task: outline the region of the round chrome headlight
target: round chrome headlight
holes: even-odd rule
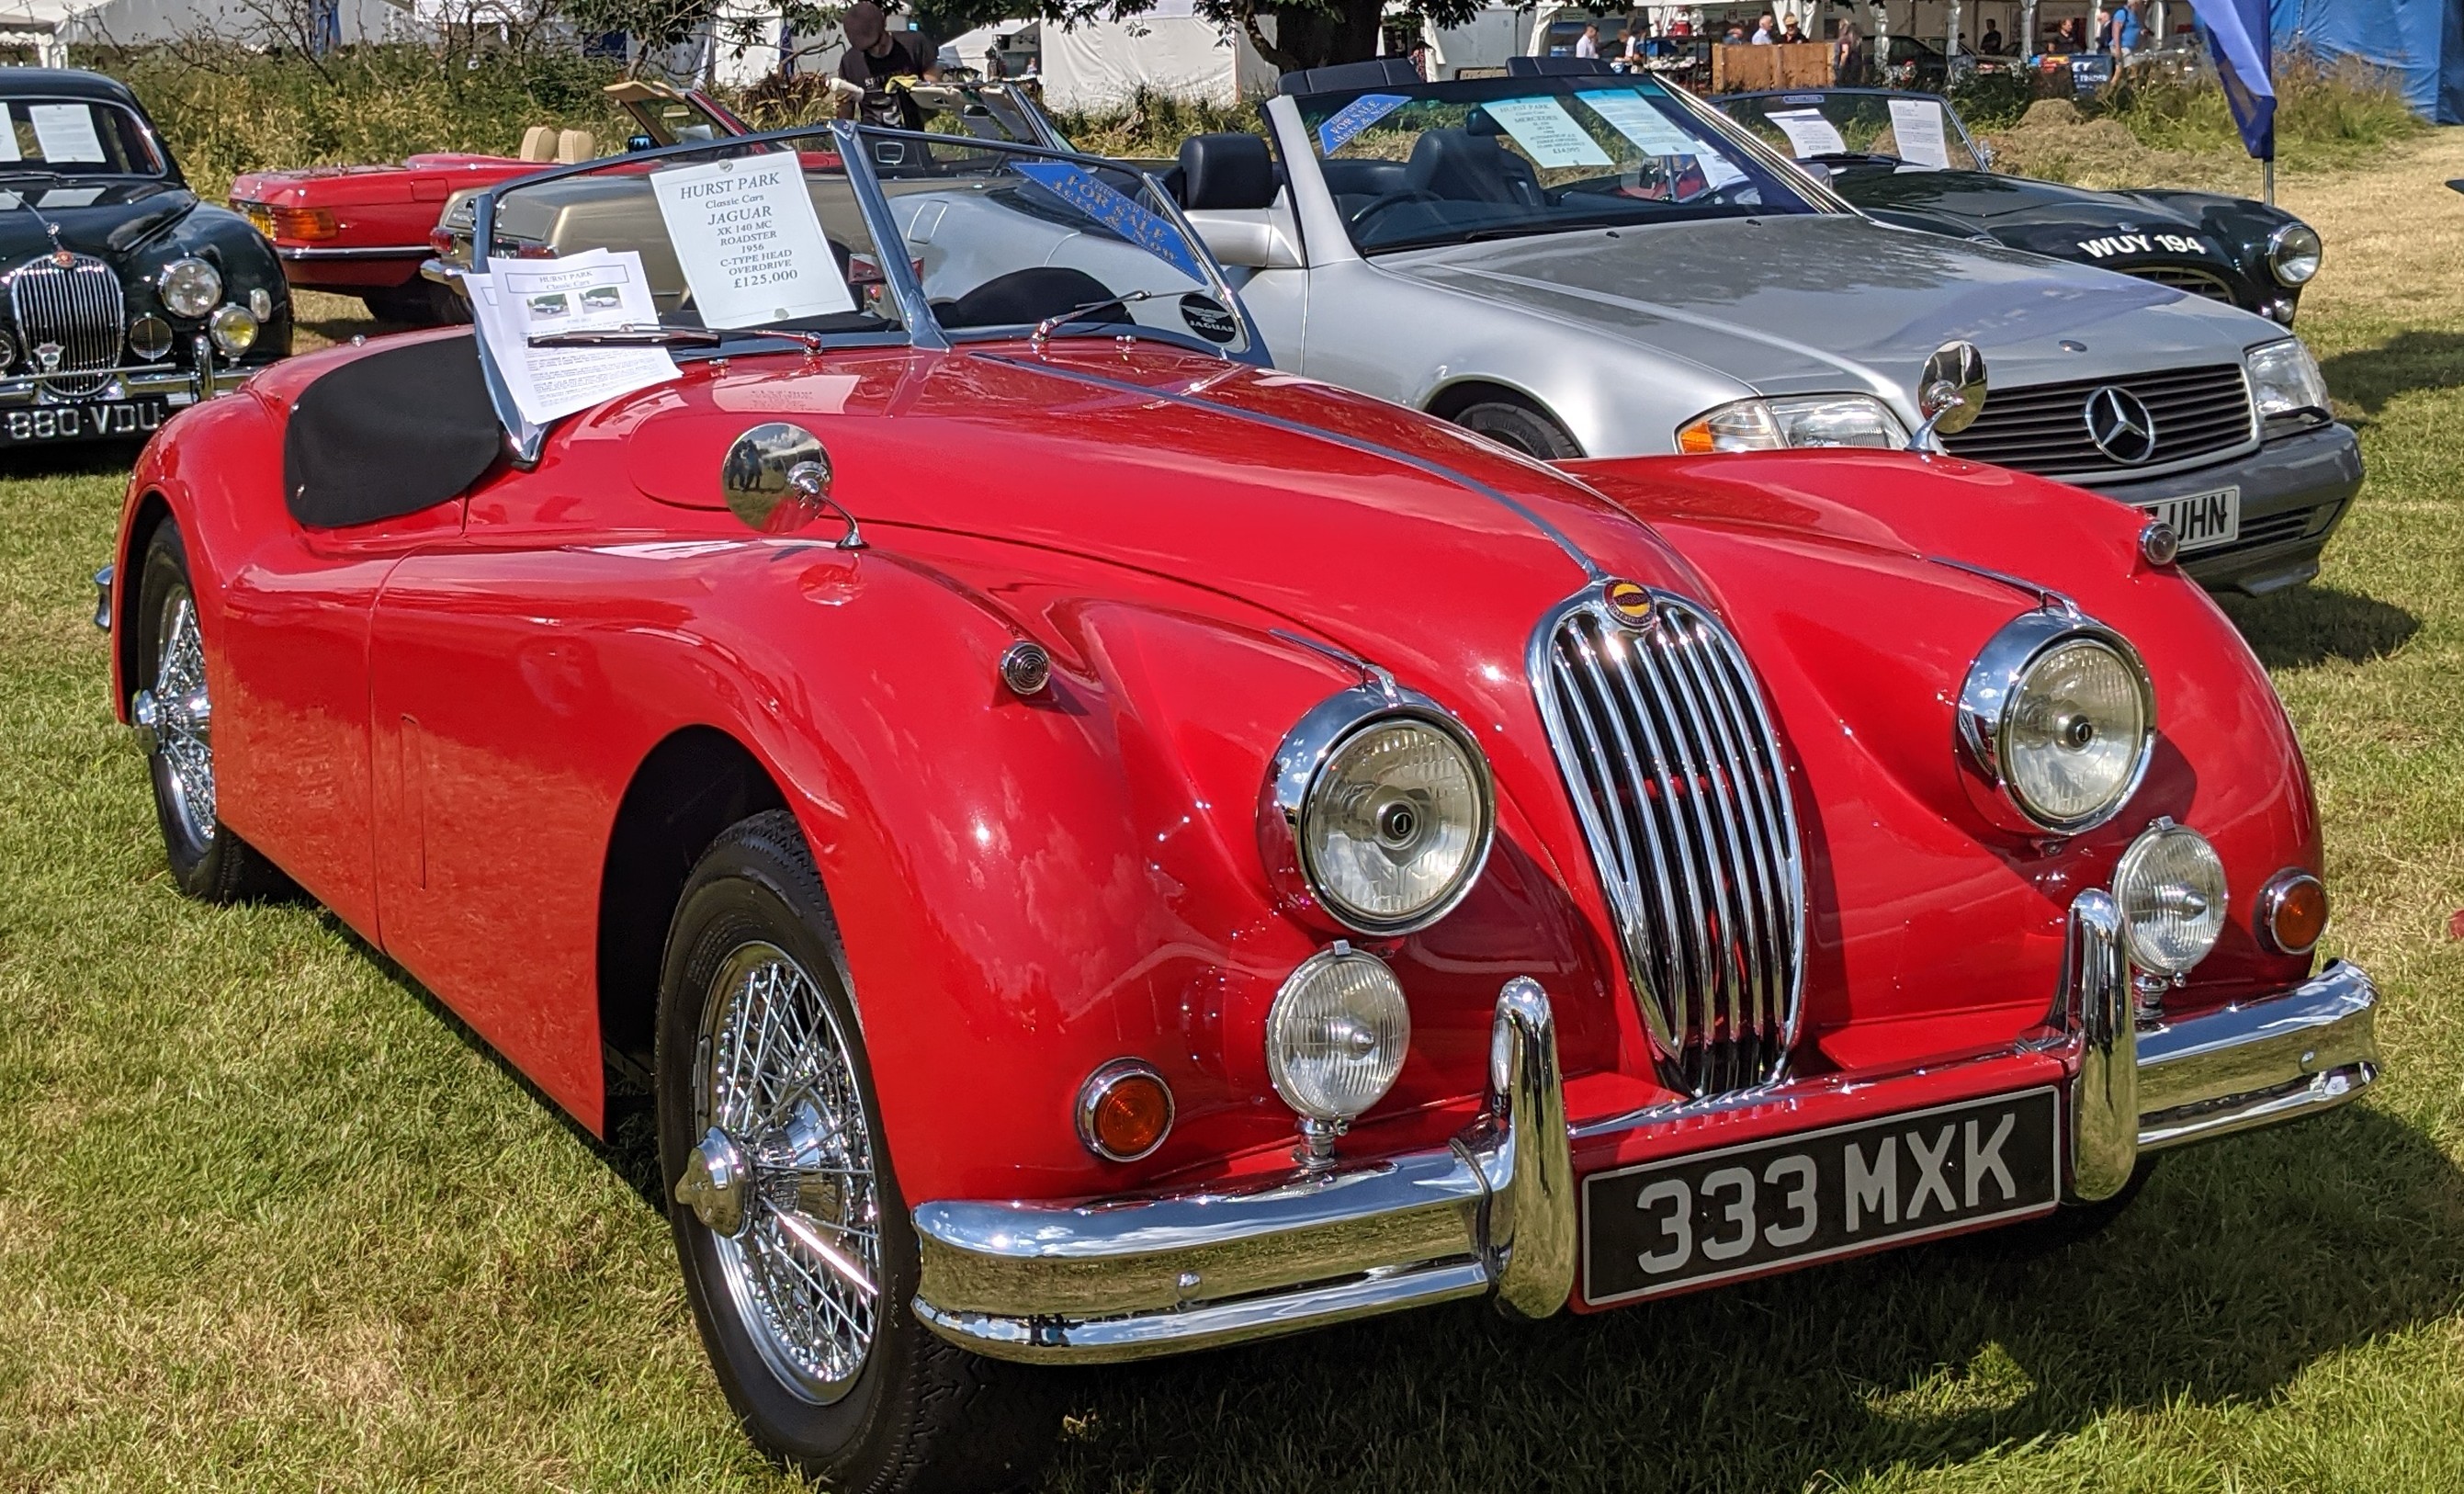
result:
[[[246,354],[258,339],[259,321],[244,307],[234,304],[226,304],[213,312],[209,323],[209,330],[215,344],[227,355],[237,357]]]
[[[1492,786],[1485,759],[1465,731],[1424,696],[1363,687],[1332,697],[1310,712],[1278,748],[1261,817],[1262,848],[1267,867],[1287,892],[1353,930],[1380,937],[1426,927],[1458,904],[1475,882],[1490,844],[1494,814]]]
[[[222,277],[211,265],[199,258],[183,257],[165,266],[157,279],[157,289],[164,305],[176,316],[191,319],[202,319],[214,309],[222,295]]]
[[[1297,1114],[1313,1121],[1347,1124],[1385,1096],[1398,1074],[1410,1043],[1410,1014],[1397,979],[1381,960],[1339,943],[1303,962],[1283,984],[1270,1006],[1266,1025],[1266,1063],[1275,1090]]]
[[[2071,613],[2048,610],[2023,615],[1998,634],[1979,656],[1962,692],[1961,734],[1976,764],[2031,828],[2074,835],[2107,821],[2123,807],[2145,773],[2153,742],[2156,710],[2151,683],[2136,651],[2119,634]]]
[[[2145,971],[2167,978],[2188,973],[2213,949],[2225,922],[2228,891],[2222,861],[2205,837],[2186,826],[2160,822],[2139,837],[2124,853],[2114,875],[2113,893],[2122,914],[2125,937],[2133,962]]]
[[[2315,230],[2303,223],[2288,223],[2277,229],[2271,236],[2267,248],[2267,257],[2272,274],[2284,286],[2300,286],[2313,278],[2320,269],[2323,253],[2322,241]]]

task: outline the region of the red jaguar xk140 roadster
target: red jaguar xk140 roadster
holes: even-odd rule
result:
[[[1543,466],[1442,423],[1267,368],[1224,277],[1152,179],[1050,149],[839,128],[648,152],[502,187],[478,205],[477,327],[295,359],[170,423],[135,472],[103,618],[114,630],[117,703],[144,741],[173,873],[208,899],[297,883],[387,953],[589,1127],[627,1089],[653,1094],[674,1236],[698,1325],[732,1406],[759,1444],[831,1483],[872,1490],[992,1487],[1025,1477],[1049,1433],[1030,1366],[1176,1353],[1473,1295],[1525,1319],[1598,1309],[1962,1231],[2095,1225],[2164,1148],[2322,1111],[2374,1080],[2373,987],[2356,968],[2313,959],[2327,914],[2318,824],[2298,743],[2261,669],[2141,514],[2077,490],[1924,452],[1804,452]],[[1927,407],[1949,428],[1988,397],[1971,349],[1928,369]]]

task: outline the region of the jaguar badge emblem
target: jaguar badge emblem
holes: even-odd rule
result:
[[[1655,622],[1656,608],[1648,588],[1630,581],[1617,580],[1607,582],[1603,589],[1603,599],[1610,612],[1622,626],[1637,631],[1647,629]]]
[[[2157,442],[2155,421],[2143,401],[2119,386],[2104,385],[2088,395],[2082,412],[2088,434],[2099,450],[2116,462],[2135,466],[2148,461],[2154,454]]]

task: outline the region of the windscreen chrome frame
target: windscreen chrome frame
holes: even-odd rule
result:
[[[959,144],[972,151],[1036,157],[1136,176],[1142,187],[1191,248],[1217,300],[1237,317],[1246,343],[1240,354],[1219,346],[1206,351],[1224,360],[1266,366],[1270,364],[1261,333],[1206,244],[1153,174],[1119,162],[1065,149],[1028,143],[902,130],[839,121],[832,126],[850,144],[862,140],[915,142],[928,146]],[[923,326],[929,326],[935,341],[927,345],[919,336],[918,344],[948,348],[951,337],[935,317],[911,261],[903,254],[881,266],[905,310],[911,294]],[[868,153],[842,148],[843,160],[862,162],[861,177],[852,164],[847,167],[869,217],[877,210],[879,222],[872,225],[878,241],[886,224],[890,241],[904,243]]]

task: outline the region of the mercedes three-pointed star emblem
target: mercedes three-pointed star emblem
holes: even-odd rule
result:
[[[2120,386],[2106,385],[2095,389],[2084,402],[2082,412],[2088,434],[2097,449],[2118,463],[2134,466],[2145,463],[2154,455],[2157,444],[2156,425],[2152,414],[2139,398]]]

